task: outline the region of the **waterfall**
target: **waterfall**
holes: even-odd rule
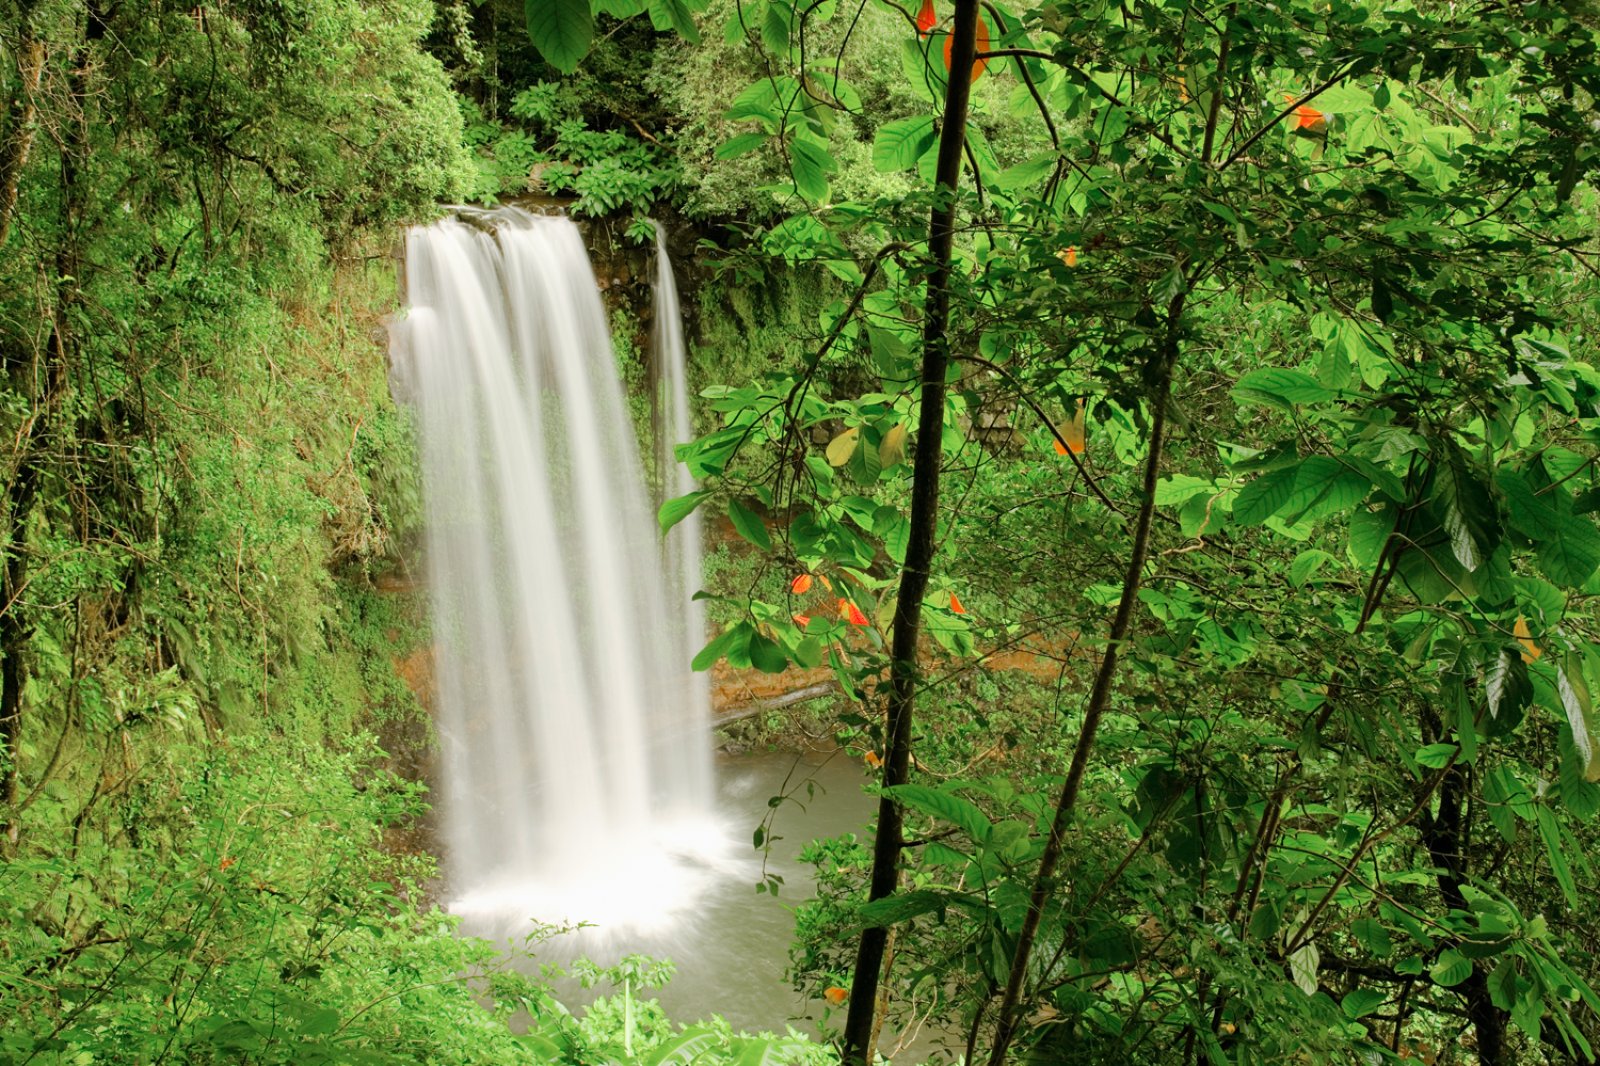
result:
[[[698,531],[688,524],[662,545],[613,352],[604,308],[579,231],[569,220],[504,208],[462,211],[408,234],[405,271],[408,312],[394,327],[391,340],[396,388],[418,411],[428,518],[427,557],[435,640],[441,824],[452,908],[477,930],[527,931],[526,922],[594,922],[606,933],[649,931],[693,905],[700,881],[726,845],[714,820],[707,689],[687,664],[704,639],[703,620],[689,595],[699,584]],[[658,355],[674,439],[688,434],[682,341],[670,269],[663,254],[656,288]],[[665,440],[658,447],[657,483],[670,495],[689,490]]]

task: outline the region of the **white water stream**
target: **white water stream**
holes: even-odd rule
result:
[[[604,307],[578,230],[568,219],[505,208],[462,212],[407,236],[405,314],[391,340],[397,389],[419,412],[429,519],[428,566],[433,609],[442,795],[438,800],[452,908],[474,932],[518,936],[537,922],[592,922],[610,942],[669,929],[697,900],[710,880],[731,874],[729,837],[714,815],[707,688],[688,663],[704,639],[703,619],[690,596],[700,583],[698,527],[686,522],[662,545],[618,375]],[[692,489],[669,447],[689,431],[676,292],[663,254],[657,285],[657,344],[668,432],[656,457],[658,482],[668,496]]]

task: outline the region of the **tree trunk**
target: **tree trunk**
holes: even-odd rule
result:
[[[1470,911],[1461,889],[1467,877],[1465,806],[1468,782],[1466,769],[1456,764],[1447,771],[1440,787],[1438,813],[1432,816],[1422,814],[1422,837],[1436,871],[1436,879],[1441,897],[1451,910]],[[1468,1016],[1473,1023],[1480,1066],[1507,1066],[1511,1061],[1507,1045],[1508,1013],[1493,1005],[1488,986],[1488,972],[1484,960],[1473,960],[1471,974],[1457,990],[1464,998]],[[1442,726],[1434,731],[1442,733]]]
[[[1182,314],[1184,296],[1181,292],[1169,305],[1166,337],[1159,351],[1152,353],[1151,428],[1142,486],[1142,497],[1120,599],[1108,636],[1107,647],[1095,678],[1071,763],[1061,791],[1030,896],[1029,907],[1018,937],[997,1019],[989,1066],[1001,1066],[1016,1032],[1021,996],[1044,907],[1054,889],[1054,877],[1101,719],[1109,703],[1122,643],[1129,632],[1146,561],[1155,506],[1154,497],[1163,449],[1171,381],[1177,354],[1177,326]]]
[[[977,29],[978,0],[957,0],[952,31],[951,62],[936,169],[935,196],[929,224],[929,255],[932,265],[925,296],[920,408],[914,460],[910,533],[897,599],[892,646],[892,681],[888,707],[883,785],[888,788],[908,781],[914,704],[919,669],[917,648],[922,606],[930,575],[937,519],[948,357],[949,280],[955,215]],[[859,942],[843,1039],[843,1061],[854,1066],[869,1066],[878,1025],[878,994],[889,930],[885,926],[865,929]],[[885,794],[880,801],[869,898],[876,901],[896,891],[903,840],[901,811],[892,796]]]

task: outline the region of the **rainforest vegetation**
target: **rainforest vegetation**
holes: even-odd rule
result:
[[[0,0],[0,1063],[869,1063],[892,1049],[879,1036],[931,1021],[966,1063],[1593,1063],[1600,1061],[1600,468],[1600,11],[1583,0],[1279,0],[1275,4],[1175,0]],[[455,202],[553,196],[621,263],[665,222],[686,288],[700,438],[678,450],[703,487],[661,508],[664,528],[696,509],[727,521],[706,572],[712,630],[693,666],[828,680],[838,696],[743,723],[746,743],[792,740],[796,715],[873,771],[876,824],[808,847],[819,887],[798,905],[791,978],[814,1002],[819,1037],[737,1035],[716,1018],[670,1020],[640,996],[640,960],[594,976],[614,993],[570,1012],[535,972],[454,931],[431,892],[434,864],[419,833],[431,726],[414,690],[428,623],[408,569],[422,532],[413,429],[386,388],[383,320],[395,311],[398,237]],[[604,269],[624,379],[642,383],[643,283]],[[754,844],[786,829],[778,797]]]

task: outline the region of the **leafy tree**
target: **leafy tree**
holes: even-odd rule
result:
[[[1480,1062],[1593,1057],[1586,912],[1577,884],[1596,793],[1593,620],[1585,599],[1600,559],[1589,497],[1596,372],[1572,350],[1589,328],[1595,26],[1582,7],[1175,4],[984,6],[978,74],[1013,79],[1008,106],[1028,115],[1045,150],[1015,163],[947,109],[961,94],[968,7],[924,25],[903,9],[903,66],[931,113],[878,125],[873,160],[886,169],[927,171],[954,137],[967,157],[952,275],[914,214],[948,205],[939,183],[895,201],[829,203],[834,117],[858,113],[836,55],[806,48],[810,24],[856,12],[777,1],[740,7],[773,64],[733,107],[752,128],[726,151],[776,145],[804,209],[770,229],[763,248],[787,260],[821,262],[855,289],[835,305],[814,359],[794,376],[714,392],[724,424],[686,452],[692,469],[726,487],[735,528],[803,574],[835,577],[839,620],[760,597],[700,657],[770,668],[830,661],[871,722],[885,707],[885,811],[845,1045],[854,1061],[870,1059],[879,943],[934,916],[961,915],[965,928],[921,943],[954,954],[895,964],[939,985],[997,1064],[1021,1035],[1042,1055],[1231,1061],[1398,1054],[1411,1032],[1441,1043],[1458,1015]],[[974,654],[972,625],[957,597],[922,603],[921,584],[955,585],[986,501],[1000,498],[1015,463],[987,455],[966,433],[986,408],[1011,406],[1070,464],[1061,561],[1047,574],[1057,614],[1102,632],[1071,734],[1029,736],[1036,758],[1006,787],[957,773],[938,788],[909,784],[908,692],[927,654],[913,637],[919,621],[950,655]],[[966,507],[942,509],[940,548],[927,568],[917,550],[938,468],[971,469]],[[813,389],[822,361],[860,356],[873,382],[857,396],[821,397]],[[905,813],[946,826],[919,843],[914,891],[891,894]],[[981,637],[993,642],[1037,622],[1034,589],[1016,587]],[[941,413],[939,352],[949,345],[959,392]],[[805,443],[817,425],[837,427],[824,455]],[[743,499],[790,516],[770,531]],[[1038,506],[1014,495],[997,515]]]

